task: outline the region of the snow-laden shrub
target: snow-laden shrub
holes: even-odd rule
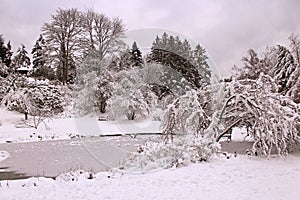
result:
[[[114,89],[111,96],[107,102],[107,110],[109,119],[113,120],[118,119],[129,119],[127,120],[142,119],[149,118],[153,110],[155,110],[157,104],[158,98],[152,90],[148,84],[145,84],[141,75],[142,71],[139,69],[130,69],[132,70],[118,72],[118,76],[116,80],[116,84],[114,85]]]
[[[75,170],[77,171],[72,171],[65,173],[62,174],[56,177],[55,180],[61,182],[74,182],[89,179],[93,179],[95,175],[91,172],[87,172],[82,170]]]
[[[254,138],[253,153],[261,155],[270,155],[274,150],[279,154],[285,154],[289,152],[294,145],[295,147],[299,141],[300,143],[300,124],[299,105],[293,102],[290,97],[278,93],[278,88],[274,80],[270,76],[261,74],[258,80],[253,81],[247,80],[234,80],[227,85],[228,96],[229,96],[221,116],[221,120],[225,121],[228,127],[241,126],[247,126],[249,129],[249,134]]]
[[[134,168],[140,170],[149,170],[157,168],[168,168],[176,166],[185,165],[196,162],[207,161],[211,158],[213,154],[220,150],[220,146],[216,141],[212,134],[206,134],[210,123],[210,118],[206,114],[203,108],[201,97],[197,91],[191,90],[184,95],[176,99],[168,108],[165,112],[160,128],[163,135],[162,141],[156,142],[149,142],[139,148],[138,153],[131,154],[129,158],[125,159],[122,164],[125,169]]]
[[[205,112],[199,100],[200,99],[198,92],[194,90],[190,90],[184,95],[178,98],[171,104],[170,104],[165,112],[161,125],[160,130],[161,128],[163,134],[168,136],[175,135],[189,134],[198,135],[204,135],[204,130],[208,127],[209,123],[209,116]]]
[[[97,83],[99,80],[96,73],[90,73],[92,72],[85,74],[80,74],[80,79],[78,76],[75,86],[73,94],[74,105],[74,109],[76,114],[76,116],[83,116],[88,114],[95,113],[97,110],[97,106],[96,108],[97,103],[96,94],[97,87]]]
[[[172,142],[168,143],[162,141],[158,142],[149,142],[139,147],[138,152],[131,153],[128,158],[124,159],[121,163],[121,168],[127,170],[139,170],[148,171],[153,169],[162,168],[167,168],[183,166],[193,163],[204,161],[208,161],[214,154],[220,150],[220,145],[211,139],[203,138],[202,136],[198,137],[195,137],[191,135],[185,135],[187,136],[176,137]]]
[[[63,111],[63,100],[62,96],[59,91],[58,87],[49,83],[43,83],[27,82],[21,87],[15,88],[15,90],[10,90],[9,94],[7,94],[4,100],[4,105],[6,105],[9,110],[14,110],[23,113],[27,113],[31,115],[39,115],[43,114],[50,115],[59,113]]]

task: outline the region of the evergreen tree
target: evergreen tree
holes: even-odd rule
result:
[[[246,56],[242,58],[244,65],[242,69],[239,69],[240,71],[237,78],[240,79],[251,79],[255,80],[259,78],[260,73],[268,74],[270,69],[269,59],[266,55],[264,59],[260,59],[257,54],[253,49],[249,49]]]
[[[33,48],[31,52],[33,60],[33,71],[32,76],[41,78],[45,78],[50,80],[54,80],[55,78],[55,74],[54,69],[47,65],[47,48],[45,42],[45,41],[42,35],[40,35]]]
[[[180,55],[185,58],[189,58],[191,55],[191,47],[188,41],[185,39],[182,44],[183,54]]]
[[[199,74],[201,74],[204,80],[204,82],[209,84],[210,83],[211,73],[209,66],[207,62],[208,56],[206,55],[206,51],[204,47],[203,47],[199,44],[198,44],[193,51],[193,64],[195,65],[199,72]]]
[[[7,50],[7,49],[4,44],[4,39],[2,35],[0,35],[0,57],[3,63]]]
[[[22,44],[20,48],[18,48],[17,53],[14,58],[13,61],[14,61],[14,65],[15,69],[20,68],[29,68],[30,64],[31,64],[30,59],[28,56],[27,50],[26,49],[24,45]]]
[[[0,58],[3,64],[4,63],[8,68],[10,64],[10,62],[8,62],[8,60],[10,53],[11,48],[10,43],[10,42],[8,43],[9,47],[8,49],[7,45],[6,47],[4,43],[5,41],[2,35],[0,35]]]
[[[178,36],[174,38],[173,36],[168,36],[165,32],[161,38],[157,36],[152,44],[150,57],[150,61],[158,63],[171,68],[171,71],[177,72],[179,74],[176,76],[179,80],[174,80],[174,76],[172,79],[170,76],[170,70],[165,69],[169,72],[166,72],[165,74],[167,82],[166,86],[170,88],[174,88],[179,87],[178,82],[182,82],[184,77],[187,82],[189,87],[181,88],[185,90],[188,88],[198,88],[203,86],[209,84],[210,80],[211,73],[208,65],[206,61],[208,58],[204,48],[198,45],[196,50],[192,51],[189,43],[187,40],[181,41]]]
[[[10,51],[4,44],[4,39],[2,35],[0,35],[0,76],[6,77],[8,75],[9,71],[8,72],[8,67],[7,63],[9,64],[11,63],[7,62],[7,57],[8,59]],[[8,44],[10,44],[9,42]]]
[[[294,78],[298,78],[292,73],[298,73],[297,67],[295,64],[294,57],[286,47],[278,45],[278,51],[277,56],[276,63],[271,73],[275,80],[279,86],[279,92],[285,94],[289,91],[290,88],[294,85],[297,80]]]
[[[4,59],[4,62],[7,67],[10,68],[12,60],[12,54],[13,56],[12,48],[10,42],[10,40],[7,44],[7,50],[6,55]]]
[[[137,46],[136,42],[134,42],[132,46],[132,48],[130,52],[131,54],[131,62],[133,66],[139,66],[141,67],[143,63],[142,57],[142,53],[141,52]]]
[[[31,54],[32,54],[33,62],[33,69],[37,70],[38,69],[44,66],[46,62],[46,51],[45,40],[44,40],[42,35],[40,35],[33,48]]]

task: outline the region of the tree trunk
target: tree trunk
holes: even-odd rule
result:
[[[107,103],[106,105],[106,100],[102,100],[100,104],[100,111],[101,113],[105,113],[106,111],[106,107]]]

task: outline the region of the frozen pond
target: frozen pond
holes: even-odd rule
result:
[[[0,163],[0,180],[24,178],[30,176],[36,176],[55,177],[62,173],[74,170],[81,169],[88,171],[97,172],[107,170],[112,167],[117,167],[120,161],[126,157],[131,152],[136,150],[138,146],[146,141],[160,137],[152,135],[150,136],[142,135],[135,138],[129,136],[111,137],[90,137],[65,140],[58,140],[37,142],[17,143],[8,143],[0,144],[0,149],[9,152],[9,158],[1,162]]]
[[[87,137],[72,139],[34,142],[14,143],[6,143],[0,144],[0,150],[5,151],[9,153],[9,157],[0,163],[0,180],[17,179],[35,176],[55,177],[63,173],[80,169],[87,171],[96,172],[108,170],[113,167],[117,167],[120,161],[126,157],[129,153],[137,150],[138,146],[148,141],[158,139],[162,136],[159,135],[137,135],[136,137],[126,136],[92,137]],[[222,142],[222,150],[231,153],[237,152],[239,154],[244,154],[246,149],[250,149],[253,143],[251,142],[244,142],[233,141],[229,142]]]

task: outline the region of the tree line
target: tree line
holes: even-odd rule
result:
[[[74,77],[78,66],[86,56],[94,51],[97,51],[97,55],[102,59],[109,53],[115,52],[123,47],[122,37],[124,36],[125,26],[120,18],[110,18],[105,15],[97,13],[92,10],[82,12],[76,9],[58,9],[55,14],[51,15],[51,21],[47,23],[44,23],[41,29],[42,31],[32,50],[33,64],[33,68],[36,73],[46,75],[50,73],[55,74],[55,77],[64,83],[68,82]],[[14,58],[12,60],[12,56],[10,43],[4,46],[4,39],[1,37],[0,47],[1,51],[1,59],[7,68],[7,73],[15,71],[19,67],[29,67],[30,64],[28,54],[24,45],[18,50]]]

